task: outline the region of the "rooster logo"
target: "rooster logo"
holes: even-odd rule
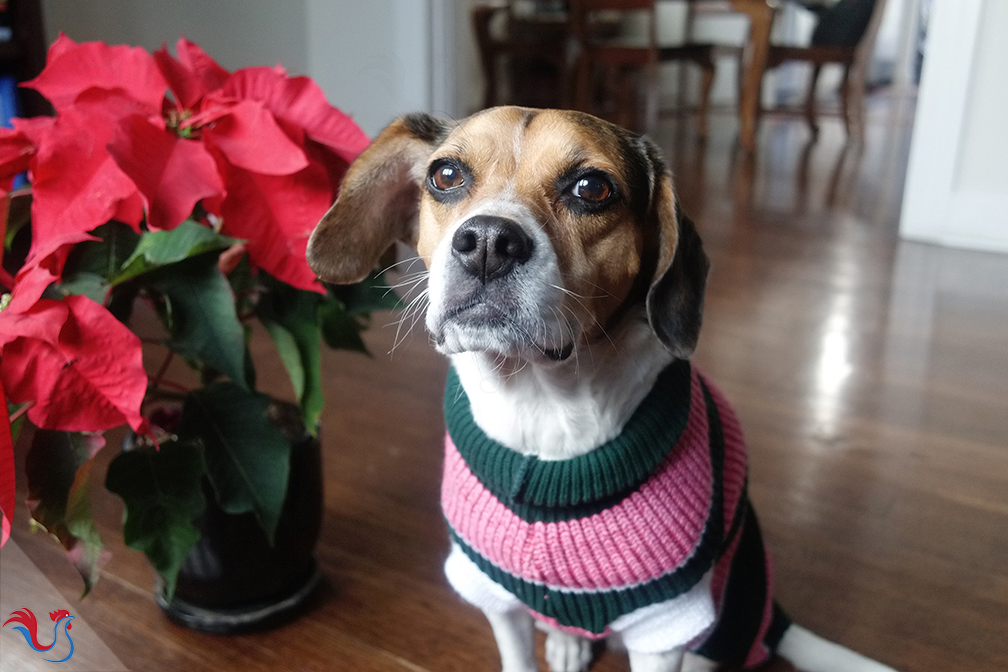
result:
[[[10,613],[9,619],[3,624],[3,628],[11,623],[19,623],[11,628],[19,631],[32,649],[41,653],[49,651],[56,645],[61,624],[62,630],[70,644],[70,652],[61,660],[43,659],[48,662],[61,663],[67,661],[74,653],[74,644],[69,632],[72,626],[71,622],[75,617],[66,610],[57,610],[49,613],[50,619],[54,622],[53,629],[53,640],[48,646],[41,646],[37,636],[38,624],[35,616],[31,610],[27,608]]]

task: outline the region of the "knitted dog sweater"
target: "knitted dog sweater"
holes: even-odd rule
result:
[[[746,496],[746,453],[740,425],[721,393],[687,361],[675,361],[662,372],[619,436],[587,454],[566,460],[546,461],[512,451],[487,436],[475,423],[468,400],[454,371],[450,371],[444,399],[447,429],[442,504],[452,540],[482,572],[525,604],[535,617],[567,631],[593,638],[610,634],[609,626],[622,616],[650,606],[669,602],[695,588],[707,574],[717,619],[689,648],[721,663],[755,666],[769,658],[789,622],[773,601],[771,563],[763,548],[758,524]]]

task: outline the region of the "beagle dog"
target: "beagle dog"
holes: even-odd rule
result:
[[[534,626],[547,630],[546,659],[552,672],[580,672],[592,665],[592,639],[609,638],[627,649],[632,672],[713,670],[722,665],[757,666],[777,653],[805,672],[893,672],[888,668],[792,624],[772,599],[772,569],[745,491],[745,452],[739,423],[717,388],[688,361],[698,341],[709,264],[695,227],[678,207],[670,173],[654,144],[617,126],[580,112],[500,107],[451,123],[418,113],[397,119],[352,163],[337,200],[308,241],[307,261],[321,279],[335,284],[361,281],[395,240],[414,246],[427,267],[426,326],[437,349],[453,362],[445,397],[447,431],[442,504],[453,544],[444,569],[454,590],[485,613],[497,642],[504,672],[536,671]]]

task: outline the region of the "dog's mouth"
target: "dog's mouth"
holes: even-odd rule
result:
[[[432,333],[437,349],[446,354],[456,354],[462,352],[486,352],[507,357],[513,356],[540,359],[559,363],[569,358],[573,354],[575,343],[572,333],[567,340],[548,333],[545,324],[533,324],[529,320],[516,317],[521,311],[509,311],[481,296],[461,303],[445,311]]]

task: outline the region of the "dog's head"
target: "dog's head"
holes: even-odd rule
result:
[[[338,200],[316,227],[308,246],[308,263],[323,280],[345,284],[363,279],[390,244],[399,239],[415,246],[430,272],[427,326],[441,352],[483,351],[542,362],[565,360],[578,346],[604,337],[623,320],[644,314],[657,338],[677,357],[690,357],[698,339],[708,263],[693,223],[679,211],[668,171],[654,144],[612,124],[578,112],[507,107],[486,110],[456,124],[422,114],[409,115],[394,121],[352,165],[344,180]]]

